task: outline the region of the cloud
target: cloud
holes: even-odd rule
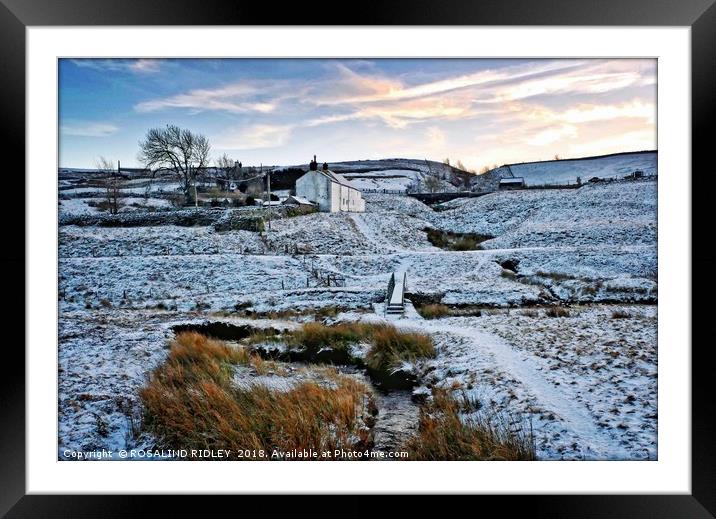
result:
[[[653,103],[649,103],[638,100],[616,105],[600,105],[592,104],[580,105],[574,108],[569,109],[557,115],[556,118],[572,123],[580,123],[610,120],[624,118],[641,118],[652,125],[655,121],[656,115],[656,107]]]
[[[588,94],[604,94],[634,86],[652,84],[655,80],[655,67],[648,62],[631,60],[554,60],[535,62],[451,77],[409,86],[402,81],[375,74],[360,74],[341,64],[335,65],[339,76],[329,85],[312,85],[305,101],[321,107],[333,107],[345,112],[317,118],[314,125],[357,119],[377,119],[394,128],[404,127],[412,123],[433,120],[452,120],[462,118],[471,118],[501,109],[508,110],[510,104],[541,96]],[[580,114],[567,114],[567,117],[578,117]],[[486,111],[486,105],[497,105]]]
[[[196,89],[185,93],[163,98],[159,98],[138,103],[133,108],[138,112],[150,112],[174,108],[187,109],[193,113],[197,113],[209,110],[237,113],[257,112],[262,113],[270,113],[276,109],[278,100],[274,101],[260,99],[269,87],[262,88],[259,84],[248,82],[242,82],[224,86],[214,89]]]
[[[232,129],[216,137],[214,141],[216,148],[224,150],[247,150],[278,147],[284,145],[290,137],[294,126],[290,125],[253,124],[253,125]]]
[[[61,134],[69,136],[94,137],[107,137],[117,132],[119,128],[113,124],[100,122],[86,122],[80,122],[68,123],[60,127]]]
[[[565,138],[576,138],[578,134],[578,131],[576,127],[572,125],[564,125],[559,127],[544,130],[537,133],[526,141],[530,146],[544,146],[561,140]]]
[[[96,70],[119,72],[130,72],[136,74],[142,74],[155,73],[161,70],[162,61],[155,59],[103,59],[81,58],[70,60],[79,67],[92,69]]]
[[[573,156],[581,156],[599,154],[604,153],[604,150],[617,151],[623,151],[627,150],[634,151],[651,150],[656,149],[656,132],[652,129],[640,129],[637,130],[611,135],[605,137],[592,139],[585,141],[574,143],[569,147],[569,153]]]
[[[135,72],[140,73],[154,73],[160,71],[160,61],[152,59],[138,59],[129,65],[129,69]]]
[[[312,127],[348,121],[379,121],[392,128],[404,128],[411,124],[472,118],[510,109],[511,104],[537,97],[603,94],[655,82],[655,67],[651,60],[541,60],[447,77],[436,80],[410,83],[409,75],[390,77],[371,66],[352,62],[330,62],[326,64],[327,74],[316,77],[300,77],[289,80],[244,80],[209,89],[199,89],[137,103],[134,108],[138,113],[183,108],[191,113],[207,111],[221,111],[233,114],[251,113],[268,115],[280,111],[301,119],[299,124]],[[565,122],[570,122],[570,118],[601,117],[595,110],[590,113],[564,113]],[[631,107],[636,111],[644,107]]]

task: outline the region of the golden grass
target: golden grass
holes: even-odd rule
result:
[[[294,331],[288,336],[288,343],[290,347],[298,347],[306,349],[309,352],[316,352],[323,348],[344,349],[351,344],[365,339],[370,336],[372,326],[364,323],[342,323],[330,326],[317,322],[304,323],[301,328]]]
[[[552,306],[547,309],[545,313],[547,317],[569,317],[570,313],[568,309],[560,306]]]
[[[366,364],[373,369],[387,371],[398,366],[404,361],[414,361],[421,358],[435,358],[435,351],[433,341],[429,335],[413,332],[407,332],[399,330],[394,326],[387,324],[372,325],[371,346],[366,358]]]
[[[435,356],[435,350],[431,336],[419,333],[402,331],[390,324],[384,323],[374,323],[348,322],[329,326],[317,322],[306,323],[300,328],[289,333],[285,338],[289,348],[302,350],[310,357],[315,356],[320,350],[329,349],[348,352],[350,345],[363,341],[370,343],[370,348],[365,362],[368,366],[376,370],[388,371],[398,365],[403,361],[413,361],[420,358],[431,358]]]
[[[336,374],[331,388],[310,381],[299,384],[289,391],[274,391],[258,384],[248,389],[237,388],[232,384],[233,364],[248,364],[264,368],[262,361],[240,348],[233,348],[220,341],[209,339],[195,332],[180,333],[173,342],[167,360],[153,372],[148,383],[140,393],[146,412],[145,426],[156,435],[164,446],[178,449],[187,448],[231,449],[233,457],[240,450],[262,450],[270,457],[273,450],[308,449],[322,450],[367,448],[368,432],[361,420],[369,398],[368,388],[357,380]]]
[[[450,391],[443,389],[433,389],[433,399],[421,408],[418,433],[407,441],[402,448],[410,453],[410,460],[535,460],[534,440],[531,433],[519,433],[511,432],[503,420],[496,418],[489,420],[485,418],[465,420],[460,417],[461,411],[470,405],[465,396],[462,401],[453,397]]]
[[[619,310],[614,310],[611,315],[613,319],[624,319],[631,318],[631,314],[625,310],[621,310],[617,309]]]
[[[417,307],[417,310],[422,317],[427,319],[431,319],[440,318],[445,316],[450,315],[450,308],[444,304],[438,303],[432,303]]]

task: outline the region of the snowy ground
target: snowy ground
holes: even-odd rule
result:
[[[636,171],[641,171],[646,175],[656,175],[658,157],[656,152],[648,152],[628,154],[619,154],[588,159],[549,161],[509,165],[515,177],[523,177],[528,185],[536,185],[556,183],[576,182],[577,177],[581,177],[583,183],[594,177],[603,178],[622,178]]]
[[[213,319],[247,306],[255,311],[308,310],[328,306],[367,310],[383,300],[390,272],[407,271],[408,291],[453,305],[473,305],[483,308],[482,316],[423,320],[413,313],[398,324],[431,332],[438,345],[438,357],[427,365],[423,383],[448,386],[457,383],[485,404],[529,418],[538,434],[538,455],[544,459],[654,459],[656,455],[656,311],[657,287],[656,182],[629,182],[584,187],[578,190],[501,192],[478,198],[453,200],[436,211],[409,196],[368,195],[365,214],[316,214],[273,220],[271,232],[261,235],[246,231],[217,232],[211,227],[175,227],[104,228],[65,226],[59,228],[59,325],[60,448],[85,449],[89,447],[119,448],[148,438],[131,438],[128,416],[138,412],[137,393],[150,369],[164,358],[172,324],[194,320]],[[475,251],[444,251],[429,244],[424,228],[495,235]],[[560,304],[570,307],[570,317],[546,318],[544,308],[525,309],[534,304]],[[346,286],[322,286],[328,272],[342,277]],[[60,202],[60,213],[76,211],[79,198]],[[508,260],[516,265],[516,272],[506,271],[501,264]],[[630,315],[626,319],[611,318],[621,308]]]
[[[573,308],[568,317],[546,318],[543,310],[534,315],[520,310],[498,311],[478,317],[459,317],[421,322],[415,319],[397,321],[398,325],[430,331],[438,342],[438,357],[428,363],[426,383],[465,391],[484,406],[520,417],[534,429],[539,459],[657,459],[656,431],[657,423],[656,307],[629,305],[625,306],[599,305]],[[615,311],[627,312],[628,318],[612,318]]]

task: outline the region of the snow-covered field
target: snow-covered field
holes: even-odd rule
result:
[[[641,171],[646,175],[655,175],[657,171],[657,152],[651,151],[639,153],[619,154],[609,156],[575,160],[562,160],[517,164],[509,165],[515,177],[523,177],[528,185],[537,185],[555,183],[575,182],[578,176],[584,183],[595,176],[602,179],[611,178],[622,178],[636,171]]]
[[[455,382],[486,405],[531,419],[538,439],[538,455],[544,459],[656,459],[656,305],[657,296],[656,217],[656,182],[644,181],[585,186],[578,190],[501,192],[477,198],[453,200],[436,211],[412,198],[396,195],[368,195],[365,214],[316,214],[272,220],[272,230],[262,236],[250,231],[216,232],[212,226],[107,228],[62,225],[59,230],[59,322],[60,449],[118,448],[152,439],[132,437],[129,416],[138,416],[137,392],[149,371],[164,358],[172,325],[189,321],[229,319],[238,307],[260,311],[309,310],[331,305],[362,312],[352,314],[364,318],[383,297],[391,272],[408,272],[408,293],[449,304],[482,307],[482,316],[423,320],[413,313],[396,324],[428,331],[438,343],[438,357],[426,364],[422,384],[451,386]],[[475,251],[444,251],[428,242],[426,228],[494,235]],[[544,306],[526,310],[526,304],[570,306],[569,317],[546,317]],[[60,212],[77,212],[81,198],[60,201]],[[322,282],[330,272],[344,280],[344,286],[324,286]],[[611,317],[618,309],[629,315],[625,318]],[[504,270],[508,260],[516,271]]]

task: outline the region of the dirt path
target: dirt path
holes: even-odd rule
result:
[[[355,225],[356,230],[365,237],[365,239],[379,250],[387,252],[408,252],[408,250],[397,246],[382,235],[376,233],[365,219],[365,215],[358,213],[350,213],[349,218]]]

